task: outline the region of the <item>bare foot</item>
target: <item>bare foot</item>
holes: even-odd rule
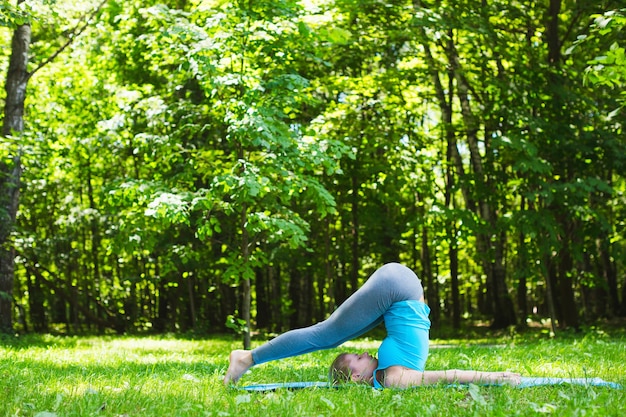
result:
[[[243,350],[234,350],[230,353],[229,360],[229,367],[227,372],[224,378],[224,384],[227,385],[232,382],[232,383],[236,383],[239,379],[254,363],[252,356],[251,351]]]

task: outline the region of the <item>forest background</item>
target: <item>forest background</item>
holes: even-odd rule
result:
[[[223,332],[229,328],[241,332],[248,347],[251,331],[278,332],[322,320],[383,263],[397,261],[414,268],[424,283],[434,331],[482,322],[499,329],[536,322],[566,328],[626,316],[625,229],[626,152],[624,87],[626,76],[624,5],[618,0],[470,0],[452,1],[348,0],[125,1],[3,0],[0,4],[0,72],[6,74],[0,152],[0,325],[3,332]]]

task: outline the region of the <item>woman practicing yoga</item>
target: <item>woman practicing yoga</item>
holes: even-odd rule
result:
[[[380,268],[326,320],[309,327],[289,331],[252,350],[235,350],[231,352],[229,368],[224,379],[224,384],[235,383],[252,366],[271,361],[336,347],[365,333],[384,321],[387,334],[379,348],[377,358],[367,354],[343,353],[336,358],[331,367],[331,376],[334,383],[345,381],[362,382],[378,388],[387,387],[397,387],[401,388],[443,382],[474,383],[505,383],[516,385],[520,382],[520,375],[508,372],[484,372],[459,370],[437,371],[425,371],[424,367],[428,354],[429,308],[424,302],[424,294],[420,280],[411,269],[396,263],[390,263]]]

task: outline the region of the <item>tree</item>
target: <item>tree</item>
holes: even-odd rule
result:
[[[604,13],[591,16],[593,20],[590,33],[579,36],[578,40],[566,53],[571,55],[580,44],[602,40],[608,40],[610,44],[609,49],[589,62],[593,64],[586,68],[585,79],[596,86],[605,87],[611,90],[622,90],[617,100],[620,105],[607,114],[607,119],[611,120],[620,113],[623,113],[626,102],[626,94],[624,90],[626,83],[626,53],[622,42],[617,41],[617,33],[626,27],[626,9],[609,11]],[[619,312],[622,316],[626,314],[626,285],[622,285],[622,296],[621,307],[618,293],[617,268],[611,260],[617,250],[614,244],[615,240],[621,240],[611,227],[597,242],[603,265],[602,272],[607,284],[609,292],[609,304],[611,312]],[[622,127],[618,130],[623,131]]]
[[[5,86],[6,94],[2,132],[2,138],[14,137],[15,143],[11,148],[10,161],[0,161],[0,215],[1,219],[0,234],[0,331],[11,332],[13,325],[12,312],[13,306],[14,264],[15,252],[10,237],[13,230],[19,203],[19,193],[22,170],[22,151],[20,141],[20,136],[24,130],[24,109],[28,83],[32,76],[56,57],[79,35],[88,27],[88,18],[93,16],[103,6],[104,0],[91,14],[87,14],[68,35],[68,40],[55,52],[33,69],[28,69],[30,52],[31,32],[30,16],[21,11],[17,12],[26,0],[18,0],[16,12],[10,9],[14,17],[9,20],[10,25],[15,27],[13,32],[12,43],[12,49]]]
[[[12,39],[12,51],[5,86],[6,94],[2,132],[2,138],[16,137],[16,142],[12,147],[9,160],[0,161],[0,332],[10,333],[13,329],[13,300],[14,262],[15,252],[10,239],[13,230],[19,203],[19,195],[21,172],[21,150],[19,144],[19,136],[24,128],[23,118],[27,84],[31,75],[27,69],[31,36],[31,27],[29,23],[20,20],[11,22],[15,27]],[[18,0],[18,7],[25,0]]]
[[[22,192],[14,229],[16,257],[13,297],[23,308],[17,330],[114,331],[215,331],[252,329],[278,331],[323,319],[381,263],[398,260],[414,267],[423,279],[434,325],[462,328],[465,320],[490,320],[497,328],[533,317],[573,325],[567,306],[575,308],[580,321],[613,315],[622,304],[623,231],[624,149],[619,93],[608,81],[620,79],[607,73],[619,59],[622,36],[610,14],[589,28],[585,16],[608,9],[613,2],[562,2],[561,9],[550,9],[550,2],[449,1],[230,2],[109,0],[90,29],[68,46],[63,60],[52,60],[28,85],[39,100],[28,100],[28,127],[22,136],[5,140],[1,151],[7,166],[22,147]],[[76,3],[60,1],[47,19],[64,21],[40,33],[30,52],[36,62],[55,55],[74,26],[62,10]],[[604,83],[584,84],[593,79],[588,60],[598,55]],[[554,63],[549,60],[574,42],[577,47]],[[0,66],[10,59],[0,53]]]
[[[199,238],[207,244],[225,247],[221,261],[226,266],[221,278],[224,283],[241,289],[237,310],[231,313],[230,323],[244,334],[244,347],[250,347],[252,291],[255,273],[272,262],[272,254],[264,251],[269,247],[303,247],[306,241],[309,223],[294,209],[305,202],[315,208],[317,216],[323,217],[334,208],[333,199],[314,176],[335,169],[333,159],[327,156],[327,152],[340,152],[342,147],[329,142],[317,142],[310,139],[308,128],[297,123],[298,115],[311,99],[309,81],[298,74],[293,51],[299,50],[305,28],[292,22],[298,15],[298,7],[290,2],[246,2],[223,5],[215,10],[198,10],[196,15],[189,15],[160,6],[139,10],[155,21],[148,20],[149,29],[142,37],[151,48],[157,46],[154,55],[137,54],[143,59],[164,59],[158,55],[163,45],[171,46],[169,59],[188,62],[186,69],[171,78],[165,73],[149,74],[153,78],[165,77],[170,82],[183,82],[195,89],[197,102],[184,109],[198,115],[198,120],[185,116],[184,124],[173,123],[174,129],[156,122],[159,130],[169,132],[164,138],[173,147],[179,141],[181,148],[193,160],[210,162],[181,169],[195,179],[190,183],[180,183],[180,171],[166,176],[146,194],[150,216],[161,218],[167,224],[192,224]],[[168,97],[166,106],[173,110],[185,101]],[[274,63],[271,57],[282,53],[284,60]],[[203,26],[195,25],[195,21],[203,22]],[[172,24],[161,26],[159,21]],[[138,72],[146,67],[136,66]]]

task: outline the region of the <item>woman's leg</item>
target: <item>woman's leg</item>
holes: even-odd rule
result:
[[[387,264],[376,271],[365,283],[360,289],[353,294],[326,320],[309,327],[289,331],[253,350],[252,354],[255,364],[257,364],[338,346],[346,341],[353,339],[367,332],[382,322],[383,315],[394,302],[410,299],[420,299],[423,295],[420,281],[414,273],[408,268],[399,264]]]
[[[423,291],[421,283],[413,271],[406,267],[396,263],[392,263],[379,268],[365,283],[362,287],[351,296],[326,320],[309,327],[289,331],[253,350],[249,354],[244,351],[236,351],[231,354],[231,363],[226,379],[235,381],[252,365],[303,354],[318,350],[332,348],[361,335],[372,329],[383,321],[383,315],[394,302],[412,299],[418,300],[423,299]]]

